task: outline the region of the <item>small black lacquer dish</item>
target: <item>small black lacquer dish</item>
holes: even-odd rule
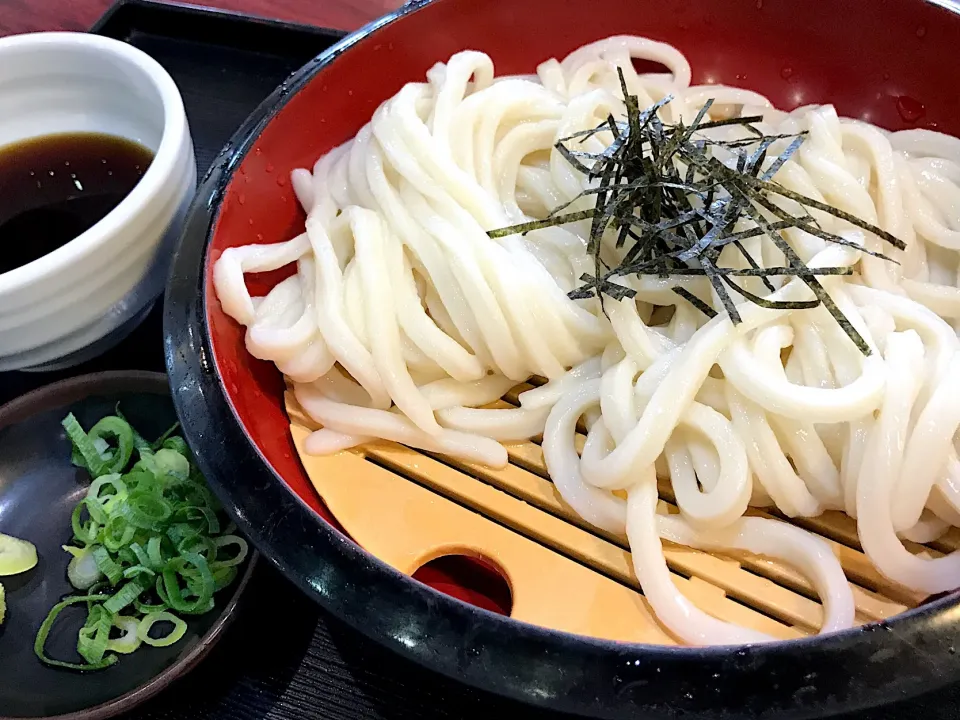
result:
[[[61,548],[72,541],[71,515],[78,502],[86,496],[91,481],[89,473],[71,463],[71,444],[60,422],[71,412],[86,430],[121,407],[124,418],[145,438],[157,438],[177,421],[165,375],[141,372],[112,372],[79,377],[42,388],[0,407],[0,532],[34,543],[40,560],[34,568],[18,575],[0,578],[6,590],[6,618],[0,628],[0,720],[43,718],[95,720],[115,716],[151,697],[195,666],[214,646],[237,613],[239,601],[253,572],[255,557],[247,558],[231,585],[215,594],[213,610],[200,615],[184,616],[187,631],[179,641],[167,647],[144,646],[130,655],[120,655],[113,665],[97,671],[80,672],[45,665],[36,656],[34,645],[38,630],[52,608],[65,597],[78,594],[67,579],[68,554]],[[82,603],[59,618],[45,645],[48,656],[82,662],[77,655],[77,637],[85,616]]]

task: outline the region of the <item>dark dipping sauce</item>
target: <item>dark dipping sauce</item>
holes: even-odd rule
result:
[[[137,184],[153,160],[153,153],[136,142],[114,136],[95,133],[64,133],[33,138],[0,148],[0,274],[9,271],[42,257],[72,240],[93,226],[119,204]]]

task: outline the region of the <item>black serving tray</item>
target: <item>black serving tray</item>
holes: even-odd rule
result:
[[[183,97],[195,148],[199,178],[203,176],[226,141],[249,114],[290,74],[343,36],[342,32],[303,25],[268,20],[200,7],[141,0],[119,0],[94,26],[90,32],[127,42],[155,58],[171,74]],[[47,383],[90,372],[131,369],[165,372],[162,344],[162,298],[141,326],[111,351],[87,363],[61,371],[44,373],[0,372],[0,404]]]
[[[289,75],[343,36],[341,32],[309,26],[259,19],[243,15],[193,6],[165,4],[148,0],[121,0],[104,15],[91,32],[124,41],[142,50],[160,62],[175,80],[183,97],[193,138],[200,177],[204,174],[218,152],[245,118]]]
[[[396,656],[326,614],[275,571],[262,565],[251,583],[248,601],[235,626],[208,660],[170,690],[125,716],[125,720],[248,720],[267,717],[277,720],[312,720],[316,718],[344,720],[458,720],[516,716],[531,720],[561,720],[565,717],[530,708],[451,681]],[[199,177],[203,176],[235,129],[290,74],[343,36],[338,31],[272,21],[204,8],[140,0],[119,0],[90,31],[127,42],[152,55],[171,73],[183,96],[195,146]],[[104,370],[134,369],[164,371],[161,299],[149,316],[127,339],[99,358],[67,370],[50,373],[0,372],[0,404],[35,388],[63,378]],[[891,720],[919,717],[929,720],[953,720],[960,709],[960,686],[953,686],[915,699],[844,717],[848,720]],[[305,2],[337,2],[333,0],[301,0]]]

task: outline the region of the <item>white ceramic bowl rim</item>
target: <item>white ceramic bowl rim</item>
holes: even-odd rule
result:
[[[74,47],[91,48],[111,58],[115,63],[134,66],[147,73],[160,97],[164,111],[163,129],[160,143],[150,167],[131,192],[109,213],[89,229],[61,247],[25,265],[0,274],[0,293],[14,292],[62,270],[95,250],[98,245],[131,221],[168,180],[180,159],[179,150],[188,129],[183,102],[176,84],[164,68],[154,59],[142,51],[118,40],[90,34],[69,32],[43,32],[0,38],[0,63],[8,51],[21,51],[25,48],[41,52],[48,48],[67,48]]]

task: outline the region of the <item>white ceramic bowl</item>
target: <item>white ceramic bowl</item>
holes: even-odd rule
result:
[[[39,33],[0,39],[0,146],[37,136],[67,132],[98,132],[135,140],[155,153],[154,160],[138,184],[116,208],[86,232],[51,253],[0,276],[0,371],[19,369],[57,369],[81,362],[113,346],[144,318],[163,289],[170,260],[196,186],[196,162],[182,99],[171,76],[150,56],[120,41],[82,33]]]

